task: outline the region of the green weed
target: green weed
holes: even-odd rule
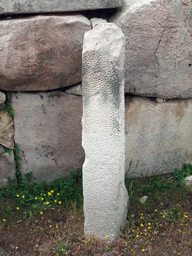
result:
[[[192,175],[192,165],[190,163],[186,163],[182,165],[182,169],[181,170],[175,169],[174,170],[173,178],[177,179],[178,181],[182,181],[186,178],[185,177]]]
[[[60,241],[58,247],[54,248],[53,246],[52,248],[53,252],[56,252],[58,254],[56,255],[66,254],[66,252],[69,256],[71,251],[66,249],[68,248],[66,247],[68,247],[66,243],[61,243]]]
[[[181,212],[180,214],[180,209],[177,207],[173,207],[173,208],[168,214],[168,215],[170,218],[170,219],[174,220],[178,220],[180,218]]]
[[[8,112],[12,119],[13,119],[14,113],[15,115],[15,110],[13,109],[9,100],[10,94],[8,91],[6,95],[6,100],[4,104],[4,111],[2,112],[6,113],[4,112]]]

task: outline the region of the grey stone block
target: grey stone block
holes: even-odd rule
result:
[[[22,175],[32,171],[36,182],[40,182],[44,180],[49,182],[60,177],[68,176],[70,172],[81,168],[84,160],[84,153],[81,144],[81,122],[82,104],[81,97],[73,95],[68,95],[61,91],[51,91],[53,92],[31,93],[20,93],[17,98],[11,92],[12,100],[12,106],[15,110],[14,122],[15,130],[15,142],[20,149],[17,154],[22,158],[21,163],[21,170]]]
[[[0,14],[13,14],[38,13],[59,12],[79,11],[88,10],[92,10],[101,9],[112,8],[121,7],[122,5],[122,0],[104,0],[106,1],[100,0],[54,0],[0,0]]]

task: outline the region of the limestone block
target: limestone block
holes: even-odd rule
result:
[[[85,33],[83,45],[82,64],[82,89],[83,93],[82,144],[85,151],[85,161],[83,165],[83,184],[84,206],[84,214],[85,218],[84,231],[86,237],[93,237],[108,241],[112,241],[119,235],[120,229],[125,223],[127,214],[128,196],[126,188],[124,184],[125,169],[125,131],[124,80],[124,36],[121,30],[115,24],[103,23],[91,30]]]
[[[0,154],[0,187],[3,187],[7,185],[8,177],[13,178],[15,178],[14,174],[15,172],[15,167],[14,156],[13,151],[12,151],[10,156],[7,152],[2,152],[1,150],[2,154]]]
[[[12,106],[15,110],[14,122],[15,126],[15,142],[20,149],[17,154],[22,158],[21,165],[21,173],[24,174],[29,172],[33,172],[36,182],[40,182],[44,180],[48,182],[53,180],[62,176],[68,176],[70,172],[81,168],[84,160],[84,152],[81,143],[81,127],[82,105],[82,98],[74,95],[68,95],[61,91],[49,91],[51,92],[33,93],[17,93],[17,99],[12,92],[10,95]]]
[[[191,132],[192,124],[192,99],[176,99],[169,100],[161,104],[146,98],[137,97],[133,96],[134,97],[126,97],[126,112],[125,116],[126,138],[126,172],[129,168],[129,165],[132,159],[132,165],[128,175],[131,177],[147,176],[170,173],[174,171],[175,168],[180,169],[183,163],[192,163],[192,130]]]
[[[0,14],[10,14],[31,13],[38,13],[59,12],[67,12],[71,11],[88,10],[102,9],[109,8],[121,7],[122,5],[122,0],[80,0],[82,1],[76,0],[45,0],[25,0],[27,1],[19,0],[8,0],[4,1],[4,0],[0,2]]]
[[[2,110],[0,113],[0,144],[7,148],[12,149],[14,148],[14,125],[13,120],[8,113],[9,112],[5,112],[5,114]]]
[[[11,91],[44,91],[72,85],[81,82],[82,48],[84,32],[91,29],[90,21],[82,15],[48,16],[39,15],[31,18],[7,20],[1,20],[0,25],[0,89]]]
[[[125,7],[115,15],[108,19],[108,22],[113,22],[121,28],[125,35],[126,40],[125,51],[125,92],[147,97],[157,97],[165,99],[178,98],[192,98],[192,4],[190,0],[183,1],[157,0],[123,0]]]

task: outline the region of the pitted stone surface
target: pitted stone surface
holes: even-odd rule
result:
[[[62,176],[68,176],[72,170],[81,169],[84,159],[84,153],[81,144],[81,127],[82,105],[81,97],[73,95],[67,95],[61,91],[51,91],[53,92],[31,93],[18,93],[16,98],[14,94],[11,93],[11,98],[12,106],[15,110],[14,122],[15,126],[15,142],[21,150],[17,152],[21,158],[21,174],[32,172],[38,183],[44,180],[49,181],[53,180]]]
[[[31,13],[39,13],[58,12],[62,12],[86,10],[94,10],[99,9],[112,8],[121,7],[122,5],[122,0],[3,0],[1,1],[0,2],[0,14],[10,14]]]
[[[11,91],[44,91],[72,85],[81,82],[82,48],[84,32],[91,29],[91,24],[89,20],[82,15],[50,16],[39,16],[23,19],[1,20],[0,25],[0,89]]]
[[[125,166],[125,128],[124,85],[124,49],[125,45],[123,32],[115,24],[103,23],[91,30],[85,33],[83,45],[82,64],[82,89],[83,93],[82,144],[85,151],[85,161],[83,165],[83,184],[84,206],[84,213],[85,217],[84,232],[87,237],[95,237],[104,240],[104,239],[112,241],[119,235],[120,229],[125,223],[127,214],[128,196],[126,188],[124,184]]]
[[[180,169],[183,163],[192,163],[192,117],[192,99],[173,99],[163,103],[158,103],[149,99],[134,96],[132,97],[126,97],[126,112],[125,116],[126,138],[126,170],[128,170],[131,159],[132,163],[128,176],[132,177],[147,176],[164,174],[173,172],[175,168]]]
[[[148,97],[157,97],[165,99],[178,98],[192,98],[192,8],[192,2],[189,0],[182,1],[158,0],[124,0],[124,8],[114,16],[108,19],[108,22],[112,22],[116,24],[121,28],[125,35],[126,40],[125,49],[125,92]]]

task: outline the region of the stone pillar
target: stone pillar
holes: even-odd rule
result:
[[[94,237],[98,239],[112,241],[119,236],[120,228],[125,224],[127,215],[128,199],[128,194],[124,184],[125,172],[125,117],[124,94],[124,76],[125,41],[123,31],[112,23],[103,23],[96,26],[91,30],[84,34],[82,61],[82,85],[83,99],[82,138],[82,144],[85,151],[85,161],[83,167],[83,180],[84,212],[85,219],[84,228],[85,237]]]

